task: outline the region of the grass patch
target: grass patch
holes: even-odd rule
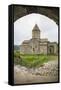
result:
[[[14,52],[14,62],[15,64],[19,64],[26,67],[30,68],[34,68],[38,67],[43,66],[43,64],[51,60],[56,60],[57,58],[57,56],[53,55],[39,55],[41,54],[37,55],[34,55],[30,54],[32,55],[26,54],[27,55],[21,54],[18,52]]]

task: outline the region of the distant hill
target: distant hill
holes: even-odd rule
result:
[[[14,45],[14,50],[20,50],[20,46],[18,45]]]

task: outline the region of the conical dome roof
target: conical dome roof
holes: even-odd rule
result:
[[[40,30],[37,24],[36,23],[33,29],[33,31],[40,31]]]

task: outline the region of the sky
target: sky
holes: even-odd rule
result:
[[[58,42],[58,25],[51,19],[45,16],[40,14],[32,13],[33,14],[29,14],[20,18],[14,22],[14,45],[20,45],[24,40],[28,40],[32,38],[32,30],[35,25],[36,24],[37,24],[41,32],[40,33],[40,38],[43,39],[41,38],[46,38],[50,41],[53,42]]]

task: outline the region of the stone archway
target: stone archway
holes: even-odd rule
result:
[[[49,50],[50,54],[54,54],[54,46],[50,46]]]
[[[28,5],[30,6],[26,5],[14,5],[14,22],[21,17],[22,17],[28,14],[35,13],[41,14],[46,16],[52,19],[57,23],[55,24],[59,24],[59,8],[57,7],[44,7],[40,6],[42,7],[38,6],[32,6]]]

